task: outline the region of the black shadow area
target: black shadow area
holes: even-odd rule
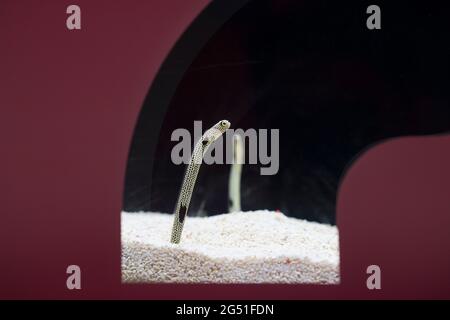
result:
[[[450,130],[450,113],[449,98],[450,70],[449,66],[450,48],[448,38],[450,27],[447,6],[441,2],[389,1],[376,3],[381,7],[381,30],[368,30],[366,25],[368,1],[292,1],[258,0],[249,2],[229,19],[206,41],[201,27],[187,30],[191,38],[182,37],[183,44],[174,48],[161,70],[143,107],[130,151],[123,209],[129,211],[148,210],[172,213],[183,177],[185,166],[175,166],[170,160],[171,149],[176,144],[170,141],[171,132],[178,127],[193,130],[193,120],[202,120],[205,128],[222,119],[228,119],[234,128],[280,128],[280,169],[276,176],[260,176],[259,165],[244,165],[242,181],[242,205],[244,210],[278,209],[288,215],[315,221],[334,224],[336,197],[340,179],[355,156],[374,143],[393,137],[442,133]],[[227,211],[227,186],[229,165],[205,166],[201,170],[191,204],[190,214],[219,214]],[[207,10],[199,18],[224,21],[228,15],[213,10],[214,17],[206,18]],[[202,43],[201,49],[188,41],[201,37]]]

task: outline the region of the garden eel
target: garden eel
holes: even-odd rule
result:
[[[193,153],[187,168],[179,195],[174,214],[174,220],[171,237],[171,243],[177,244],[180,242],[184,224],[185,217],[186,217],[193,190],[203,157],[209,146],[216,140],[230,127],[230,123],[226,120],[222,120],[206,131],[201,138],[196,144],[194,148]]]
[[[233,135],[233,163],[230,171],[229,182],[229,212],[234,212],[241,211],[240,192],[242,165],[244,162],[244,155],[243,144],[242,139],[240,135]]]

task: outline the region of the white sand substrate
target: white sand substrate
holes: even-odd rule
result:
[[[122,213],[122,281],[129,283],[154,282],[199,283],[306,283],[335,284],[339,282],[339,255],[338,232],[336,227],[288,217],[279,212],[265,211],[253,211],[231,213],[207,217],[186,217],[184,229],[180,244],[170,244],[170,236],[173,220],[173,215],[157,213]]]

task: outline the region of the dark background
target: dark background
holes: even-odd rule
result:
[[[230,120],[233,128],[280,128],[280,170],[276,176],[260,176],[260,165],[244,165],[242,181],[242,210],[270,209],[279,210],[288,215],[331,224],[335,224],[336,198],[340,180],[347,169],[360,154],[374,144],[391,137],[440,133],[450,130],[449,84],[450,70],[449,20],[445,8],[406,1],[384,4],[381,13],[382,30],[367,30],[366,25],[368,3],[361,1],[338,2],[334,1],[289,1],[259,0],[251,1],[235,14],[207,42],[183,74],[165,114],[155,154],[149,147],[150,132],[155,129],[149,123],[152,114],[144,111],[156,105],[147,100],[138,123],[129,157],[124,200],[124,211],[150,210],[171,213],[174,208],[186,165],[173,166],[170,157],[171,148],[177,143],[169,141],[172,131],[177,128],[185,128],[193,132],[193,120],[202,120],[204,131],[222,118]],[[189,215],[227,213],[229,165],[203,165],[194,191]],[[150,91],[164,90],[156,81]]]

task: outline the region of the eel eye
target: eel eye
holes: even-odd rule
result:
[[[226,127],[227,126],[227,122],[223,120],[220,122],[220,124],[222,127]]]

